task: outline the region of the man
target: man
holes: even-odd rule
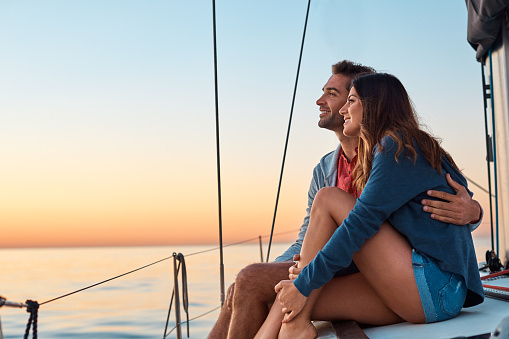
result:
[[[342,61],[332,66],[333,73],[323,88],[323,94],[317,101],[320,111],[319,127],[334,131],[341,143],[337,149],[323,157],[313,171],[313,178],[309,189],[307,215],[301,228],[297,241],[272,263],[252,264],[243,269],[238,275],[234,284],[228,290],[226,301],[217,321],[208,338],[253,338],[268,314],[269,306],[275,299],[274,287],[279,281],[288,279],[289,269],[291,274],[298,274],[300,270],[297,270],[292,259],[297,260],[307,228],[312,204],[316,194],[322,187],[335,186],[356,197],[360,194],[352,185],[351,174],[357,160],[356,150],[359,141],[357,137],[346,137],[343,133],[343,116],[339,114],[340,108],[345,104],[348,94],[351,80],[360,74],[376,72],[371,68],[347,61]],[[431,218],[459,225],[469,224],[472,230],[477,227],[482,216],[482,210],[477,202],[470,197],[465,188],[448,178],[449,183],[457,193],[453,195],[443,192],[429,191],[428,195],[443,200],[439,201],[426,199],[422,201],[424,210],[431,213]],[[349,267],[336,274],[346,274],[356,272],[356,267],[353,263]]]

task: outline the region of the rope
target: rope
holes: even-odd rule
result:
[[[509,288],[507,287],[496,286],[483,284],[483,287],[493,289],[502,291],[509,292]]]
[[[507,278],[502,275],[508,275],[509,273],[509,269],[507,269],[497,272],[481,277],[482,282],[483,281],[489,281],[496,280],[502,278]],[[486,288],[494,290],[493,293],[497,293],[497,291],[509,292],[509,288],[507,287],[488,285],[483,283],[483,288],[487,289]]]
[[[182,279],[182,301],[184,310],[186,314],[187,332],[187,337],[189,337],[189,311],[188,313],[189,303],[188,292],[187,275],[186,266],[184,256],[184,255],[180,253],[177,255],[177,259],[182,265],[182,271],[181,275]]]
[[[289,138],[294,107],[299,76],[302,57],[304,45],[309,12],[311,0],[308,0],[308,4],[307,9],[304,27],[300,52],[297,70],[294,89],[292,101],[288,126],[285,144],[281,169],[278,187],[273,218],[271,230],[270,240],[269,240],[267,253],[266,262],[269,262],[270,250],[271,249],[272,237],[274,230],[276,217],[281,187],[283,175],[286,156]]]
[[[31,314],[30,315],[27,325],[24,337],[24,339],[28,339],[29,334],[31,326],[33,325],[33,334],[32,338],[37,339],[37,323],[38,311],[39,305],[37,301],[27,300],[26,302],[27,308],[27,312]]]
[[[489,280],[496,277],[503,275],[505,275],[509,274],[509,269],[508,269],[501,271],[497,272],[481,277],[481,280]]]

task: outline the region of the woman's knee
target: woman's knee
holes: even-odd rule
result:
[[[353,208],[355,204],[356,199],[352,196],[337,187],[324,187],[317,192],[314,199],[311,211],[311,215],[319,215],[328,214],[332,216],[336,219],[340,218],[344,219]]]
[[[338,195],[342,192],[344,193],[345,192],[335,187],[324,187],[319,190],[315,196],[314,200],[313,205],[318,204],[316,205],[321,205],[326,203],[326,202],[331,200],[332,196]]]

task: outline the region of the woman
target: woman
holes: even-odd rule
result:
[[[339,189],[331,187],[319,191],[312,207],[310,223],[302,248],[299,268],[304,267],[295,280],[282,281],[276,287],[280,303],[275,303],[266,321],[256,337],[312,338],[317,335],[310,319],[333,320],[355,320],[362,323],[381,325],[407,321],[415,323],[433,322],[449,319],[457,315],[462,308],[477,305],[484,300],[470,229],[427,218],[420,205],[428,189],[451,191],[447,184],[446,174],[466,187],[466,182],[451,158],[433,137],[421,130],[406,91],[398,79],[391,75],[378,73],[362,76],[353,81],[347,102],[340,111],[345,120],[343,133],[348,136],[359,136],[358,162],[354,170],[354,185],[363,192],[357,200]],[[350,264],[353,259],[360,272],[346,276],[333,278],[336,271]]]

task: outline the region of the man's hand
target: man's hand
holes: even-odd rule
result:
[[[299,254],[295,254],[293,257],[293,261],[297,262],[292,266],[289,269],[289,279],[292,280],[296,279],[298,275],[301,271],[302,269],[297,267],[298,263],[299,259],[300,261],[300,256]]]
[[[427,192],[429,196],[445,200],[443,201],[424,199],[421,201],[424,211],[431,213],[431,218],[436,220],[457,225],[465,225],[471,222],[477,222],[481,217],[481,208],[478,202],[472,199],[465,188],[453,180],[448,173],[446,177],[448,184],[456,191],[455,195],[450,194],[440,191],[431,190]]]
[[[308,298],[301,294],[295,286],[292,280],[284,280],[275,285],[275,290],[278,295],[277,297],[282,306],[282,311],[285,315],[282,322],[286,323],[292,320],[296,316],[298,315],[303,308]]]

